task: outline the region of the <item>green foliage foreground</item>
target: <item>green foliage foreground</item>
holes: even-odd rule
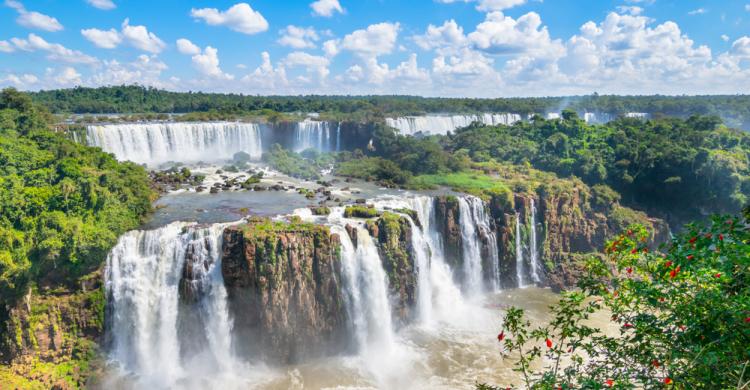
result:
[[[506,354],[517,361],[516,368],[524,379],[525,387],[531,389],[668,388],[691,389],[747,389],[750,385],[750,234],[747,219],[718,217],[708,226],[689,225],[684,234],[674,238],[666,253],[650,253],[644,243],[648,232],[637,226],[607,244],[607,260],[591,259],[588,265],[588,275],[579,282],[580,291],[564,293],[558,306],[552,307],[553,319],[549,325],[532,329],[522,310],[514,308],[507,312],[499,339]],[[611,326],[617,329],[615,335],[590,325],[587,320],[595,313],[611,314]],[[541,361],[544,367],[534,372],[532,367]],[[494,389],[480,384],[479,389]]]

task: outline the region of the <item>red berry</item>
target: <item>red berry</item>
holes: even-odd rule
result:
[[[665,385],[666,384],[670,384],[672,383],[672,379],[668,377],[667,376],[664,380]]]
[[[502,342],[504,339],[505,338],[504,331],[502,331],[498,334],[497,338],[499,342]]]
[[[748,318],[745,318],[745,322],[748,323],[750,323],[750,317],[746,317]]]
[[[546,344],[548,348],[552,348],[553,343],[552,342],[548,337],[546,340]]]
[[[693,260],[694,256],[692,255],[688,255],[686,258],[689,260]]]
[[[659,364],[658,360],[653,360],[652,363],[653,366],[657,368],[660,366],[660,362]]]
[[[697,237],[693,237],[688,241],[691,243],[695,243],[697,241]]]
[[[719,240],[722,241],[724,240],[724,238],[723,234],[719,234]]]
[[[625,328],[632,328],[633,326],[633,325],[629,323],[626,323],[622,326]]]
[[[667,268],[671,267],[673,263],[671,262],[673,261],[668,261],[665,263],[665,267]]]
[[[638,252],[637,249],[638,248],[635,248],[631,250],[631,254],[636,254]]]
[[[607,379],[605,383],[606,383],[608,387],[612,387],[614,383],[615,382],[611,379]]]
[[[630,267],[627,268],[627,273],[630,274],[632,273],[632,268]]]
[[[716,279],[717,278],[720,278],[721,277],[721,273],[719,273],[715,274]]]

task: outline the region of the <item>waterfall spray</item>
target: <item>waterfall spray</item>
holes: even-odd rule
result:
[[[536,283],[541,283],[540,271],[541,267],[539,260],[539,253],[537,240],[536,223],[536,212],[537,212],[534,199],[532,198],[530,202],[531,213],[530,216],[530,249],[531,271],[532,280]]]

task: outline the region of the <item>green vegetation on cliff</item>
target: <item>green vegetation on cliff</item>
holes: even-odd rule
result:
[[[334,158],[329,154],[322,154],[312,149],[297,153],[284,149],[280,144],[274,144],[268,152],[264,153],[262,159],[274,169],[279,171],[289,176],[305,180],[316,180],[320,178],[320,171],[334,163]]]

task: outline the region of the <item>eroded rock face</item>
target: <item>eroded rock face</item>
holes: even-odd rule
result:
[[[15,306],[8,309],[0,326],[0,363],[7,365],[13,374],[39,386],[49,388],[70,388],[70,382],[81,388],[84,387],[93,371],[101,362],[96,359],[99,350],[98,343],[102,341],[104,326],[105,294],[101,285],[101,273],[97,272],[83,280],[80,291],[41,295],[30,293],[21,299]],[[71,372],[47,372],[36,366],[41,362],[74,368]],[[67,377],[67,381],[62,380],[63,375]]]
[[[414,306],[416,301],[417,277],[415,270],[414,255],[411,225],[407,218],[387,212],[375,221],[368,223],[368,230],[376,242],[383,267],[388,277],[390,293],[395,304],[393,308],[395,317],[400,321],[402,325],[407,323],[414,317]]]
[[[245,225],[225,229],[222,265],[222,271],[229,298],[229,304],[235,323],[236,342],[241,351],[250,354],[261,354],[273,359],[288,362],[298,361],[306,357],[327,354],[343,347],[342,343],[347,340],[346,311],[343,298],[340,274],[339,243],[338,236],[330,233],[327,227],[301,224],[278,224],[263,220],[257,220]]]
[[[455,196],[441,196],[436,199],[435,206],[435,217],[438,231],[443,240],[445,259],[452,269],[459,269],[463,266],[462,253],[461,230],[459,223],[459,219],[460,211],[458,201]]]

